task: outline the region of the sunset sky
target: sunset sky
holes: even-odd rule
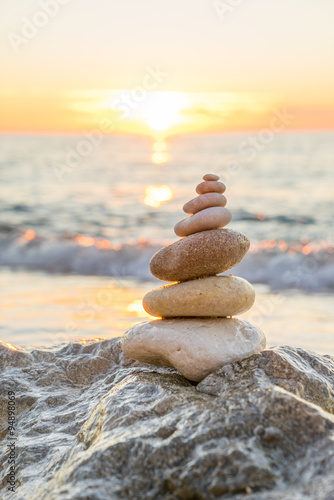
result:
[[[164,134],[255,129],[268,126],[275,109],[285,109],[295,116],[288,129],[334,129],[334,0],[229,0],[223,1],[203,0],[0,0],[1,66],[0,95],[0,132],[78,132],[99,127],[107,133],[123,133]]]

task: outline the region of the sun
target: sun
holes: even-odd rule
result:
[[[172,126],[180,123],[181,119],[180,113],[182,109],[186,107],[187,102],[184,94],[176,92],[152,92],[142,110],[143,120],[153,131],[164,131],[168,129]]]

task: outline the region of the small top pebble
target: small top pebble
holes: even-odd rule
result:
[[[218,176],[214,174],[207,174],[203,176],[203,180],[206,181],[217,181],[219,180],[219,176]]]

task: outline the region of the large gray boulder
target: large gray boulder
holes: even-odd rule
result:
[[[132,361],[120,349],[120,338],[89,344],[71,344],[56,352],[46,351],[21,352],[0,346],[1,419],[0,437],[2,441],[0,497],[29,500],[190,499],[304,500],[309,499],[334,500],[334,398],[334,358],[289,347],[276,347],[223,367],[207,377],[199,384],[191,383],[171,368],[157,367]],[[7,450],[7,390],[15,390],[17,407],[17,489],[15,493],[6,492]]]

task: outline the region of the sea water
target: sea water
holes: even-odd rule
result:
[[[268,143],[258,142],[252,150],[241,147],[254,133],[173,137],[103,137],[89,143],[85,136],[0,136],[0,260],[1,300],[0,338],[4,342],[20,346],[57,346],[69,341],[120,336],[131,324],[150,318],[141,308],[141,297],[149,290],[160,285],[149,273],[149,259],[161,246],[176,240],[172,226],[185,215],[182,211],[183,204],[196,195],[194,189],[204,173],[217,173],[227,185],[226,195],[233,218],[229,226],[248,235],[252,247],[242,262],[230,272],[247,279],[255,285],[257,297],[254,307],[241,317],[257,324],[265,331],[269,345],[280,344],[296,345],[326,353],[334,353],[333,329],[334,253],[333,229],[334,155],[334,132],[292,132],[274,135]]]

